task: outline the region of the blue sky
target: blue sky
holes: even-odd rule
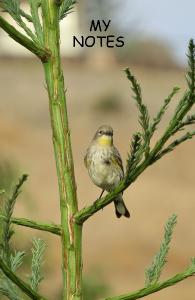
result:
[[[175,53],[180,61],[184,63],[185,61],[185,55],[187,47],[188,42],[190,38],[195,38],[195,0],[149,0],[123,0],[123,8],[120,14],[120,19],[122,20],[121,25],[125,25],[126,23],[126,28],[132,26],[137,28],[138,32],[142,35],[157,37],[158,39],[162,39],[168,42],[168,43]],[[122,15],[126,18],[121,19]]]

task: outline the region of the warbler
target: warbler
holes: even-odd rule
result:
[[[124,173],[122,161],[121,157],[117,149],[113,144],[113,130],[111,126],[105,125],[101,125],[96,132],[87,150],[84,160],[85,165],[88,170],[89,175],[94,184],[102,189],[101,197],[104,191],[111,192],[118,186],[120,182],[124,177]],[[115,197],[114,200],[116,216],[119,218],[122,216],[129,218],[130,214],[126,207],[122,197],[122,193],[121,193]]]

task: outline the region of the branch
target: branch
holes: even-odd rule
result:
[[[73,8],[76,3],[76,0],[56,0],[56,3],[59,7],[60,5],[59,15],[59,19],[61,20],[66,17],[69,13],[71,13]]]
[[[152,165],[156,161],[154,157],[153,151],[151,151],[149,155],[140,165],[136,166],[133,169],[129,174],[127,174],[125,179],[121,181],[119,185],[111,192],[106,195],[106,196],[101,198],[97,200],[92,204],[87,207],[85,207],[74,214],[74,219],[77,224],[82,224],[90,217],[98,211],[102,209],[106,206],[111,203],[116,196],[128,188],[137,178],[148,166]]]
[[[138,162],[140,161],[141,157],[141,155],[138,155],[138,153],[141,147],[141,138],[140,133],[137,133],[133,135],[130,147],[130,154],[128,156],[127,161],[126,174],[127,178],[133,167],[135,167]]]
[[[39,57],[39,58],[42,62],[46,62],[50,56],[50,55],[49,51],[40,45],[38,43],[34,42],[23,34],[18,31],[3,18],[0,15],[0,27],[14,40]]]
[[[177,217],[174,213],[168,220],[165,226],[164,238],[160,246],[160,248],[158,252],[154,257],[151,265],[146,269],[145,274],[146,275],[145,286],[150,286],[159,282],[159,279],[162,272],[162,270],[165,265],[167,261],[167,258],[170,247],[170,241],[171,243],[174,228],[177,222]]]
[[[25,300],[20,296],[22,295],[17,296],[19,295],[16,295],[12,288],[10,288],[10,286],[4,282],[0,282],[0,295],[4,295],[6,297],[11,300]]]
[[[90,217],[98,211],[102,209],[113,201],[114,198],[120,193],[129,187],[131,183],[135,180],[135,178],[132,182],[132,178],[131,177],[131,182],[125,182],[125,180],[121,181],[121,182],[117,188],[113,191],[109,193],[104,197],[101,198],[97,200],[91,205],[87,207],[85,207],[79,211],[74,215],[74,219],[77,224],[82,224]],[[138,176],[137,174],[136,178]]]
[[[163,282],[151,285],[145,288],[138,290],[134,292],[125,294],[124,295],[116,296],[111,298],[107,298],[104,300],[134,300],[145,297],[149,295],[159,291],[166,288],[174,285],[179,282],[184,280],[185,279],[194,275],[195,275],[195,265],[193,264],[187,268],[184,272],[178,274]]]
[[[164,140],[160,140],[156,145],[149,155],[141,164],[141,165],[136,166],[129,174],[127,174],[125,179],[121,181],[121,182],[113,191],[109,193],[104,197],[97,200],[91,205],[87,207],[85,207],[79,211],[74,215],[75,222],[79,224],[83,224],[86,220],[98,211],[102,209],[106,206],[111,203],[116,196],[128,188],[146,168],[153,164],[163,156],[168,153],[174,150],[176,146],[180,145],[182,143],[187,140],[192,138],[195,134],[195,132],[191,132],[193,133],[187,133],[179,139],[178,139],[172,143],[166,148],[161,151],[160,151],[165,143]],[[157,151],[158,148],[158,153]]]
[[[150,151],[150,139],[158,125],[164,114],[168,105],[173,97],[177,92],[179,88],[174,88],[172,93],[168,97],[158,113],[156,118],[154,118],[153,123],[149,124],[149,118],[148,111],[142,100],[141,89],[135,78],[127,68],[125,71],[128,78],[131,82],[133,91],[135,95],[134,98],[136,101],[140,114],[139,118],[143,133],[142,132],[143,141],[140,141],[139,134],[134,135],[132,143],[130,157],[127,161],[127,173],[125,178],[114,191],[110,192],[106,197],[98,199],[91,205],[82,209],[74,215],[75,221],[79,224],[81,224],[98,211],[113,201],[114,198],[120,193],[129,187],[144,170],[155,162],[164,155],[170,152],[178,145],[191,138],[195,135],[195,131],[188,133],[171,143],[168,147],[164,148],[167,141],[175,134],[180,131],[181,127],[192,124],[194,121],[194,115],[190,116],[185,120],[183,120],[195,103],[195,43],[190,39],[188,59],[189,69],[187,75],[188,90],[179,102],[175,111],[164,133],[154,146]],[[146,155],[143,159],[143,151]]]
[[[141,87],[139,83],[137,81],[135,77],[127,67],[125,70],[124,70],[126,74],[128,79],[131,83],[131,87],[134,94],[133,97],[135,100],[140,114],[139,117],[139,122],[142,128],[143,133],[142,134],[144,142],[145,148],[145,153],[147,157],[150,149],[149,148],[150,139],[149,128],[150,122],[148,110],[146,106],[143,102],[142,97]]]
[[[39,16],[39,12],[40,0],[28,0],[30,6],[32,18],[32,21],[35,29],[36,35],[39,41],[41,41],[42,44],[43,42],[43,34],[42,27]]]
[[[186,132],[183,136],[179,138],[174,141],[164,149],[157,155],[156,156],[155,160],[157,161],[159,159],[166,154],[174,150],[175,148],[176,147],[181,144],[190,139],[195,135],[195,131],[191,132]]]
[[[177,132],[185,129],[186,126],[195,124],[195,114],[191,115],[188,115],[185,120],[179,123],[175,130],[175,132]]]
[[[4,274],[5,275],[14,283],[27,295],[32,299],[35,300],[45,300],[47,299],[37,293],[31,289],[31,287],[22,280],[11,271],[6,265],[0,257],[0,268]]]
[[[111,203],[116,196],[127,189],[137,178],[145,169],[151,165],[156,162],[157,158],[156,153],[157,148],[156,145],[152,151],[151,151],[149,155],[140,165],[136,166],[133,169],[129,174],[127,174],[125,179],[121,181],[119,185],[111,192],[106,195],[106,196],[101,198],[97,200],[92,204],[87,207],[85,207],[77,212],[74,216],[74,219],[77,224],[82,224],[89,218],[98,211],[102,209],[106,206]],[[158,148],[158,150],[162,149],[164,143],[162,140],[162,144],[158,143],[156,144],[162,146]],[[168,153],[168,150],[165,154],[164,152],[163,155]]]
[[[137,178],[145,169],[154,163],[166,154],[167,154],[175,149],[175,147],[179,145],[187,140],[191,139],[195,134],[195,132],[190,132],[192,133],[187,132],[186,134],[172,143],[166,148],[161,151],[159,150],[163,148],[164,142],[162,139],[162,143],[160,147],[158,147],[158,154],[156,154],[157,146],[160,146],[159,145],[158,141],[154,148],[150,153],[147,159],[146,159],[142,162],[140,166],[136,166],[130,173],[126,175],[126,177],[113,191],[109,193],[104,197],[97,200],[91,205],[87,207],[85,207],[76,213],[74,216],[75,221],[79,224],[83,224],[86,220],[98,211],[102,209],[106,206],[111,203],[116,196],[128,188]]]
[[[11,196],[6,199],[4,204],[3,206],[2,213],[4,217],[2,225],[2,238],[1,245],[3,252],[2,256],[6,261],[8,265],[10,261],[10,248],[9,244],[11,236],[13,235],[13,231],[11,227],[11,219],[13,212],[15,203],[16,203],[17,198],[21,191],[21,188],[25,181],[27,180],[28,176],[29,175],[24,174],[19,180],[19,181],[14,188],[12,192]]]
[[[35,221],[23,218],[11,218],[11,223],[22,226],[27,227],[34,229],[35,229],[52,233],[60,236],[61,234],[61,229],[60,225],[52,224],[39,223]],[[6,218],[4,216],[0,215],[0,220],[2,217],[2,219]]]
[[[147,159],[145,159],[141,165],[136,167],[129,174],[128,173],[126,178],[122,181],[121,182],[118,187],[104,197],[97,200],[91,205],[82,209],[75,214],[74,217],[75,221],[79,224],[83,224],[86,220],[98,211],[102,209],[113,201],[114,198],[120,193],[127,189],[137,178],[145,169],[154,163],[166,154],[174,150],[176,146],[177,146],[186,141],[190,139],[195,135],[195,131],[190,133],[188,131],[185,135],[171,143],[168,147],[160,151],[164,145],[164,141],[160,141],[162,142],[161,147],[158,148],[158,154],[156,154],[156,146],[154,148],[149,155]],[[158,142],[156,145],[159,145]]]
[[[34,33],[32,31],[26,24],[23,20],[22,17],[22,15],[26,14],[20,9],[20,1],[18,0],[0,0],[0,8],[2,8],[2,10],[8,13],[13,19],[25,32],[33,41],[36,41],[36,37]],[[27,17],[25,16],[24,16],[25,18]]]
[[[169,105],[169,104],[173,98],[178,92],[180,89],[178,87],[174,87],[172,91],[169,96],[165,99],[163,104],[156,116],[153,120],[152,124],[150,126],[150,130],[149,128],[150,134],[150,139],[151,139],[154,133],[157,128],[158,125],[162,119],[162,118],[164,115]]]
[[[44,278],[42,274],[42,266],[44,262],[43,259],[44,254],[46,246],[45,242],[41,239],[39,238],[37,239],[33,239],[32,257],[31,270],[31,277],[30,275],[31,287],[32,289],[37,292],[40,283]]]

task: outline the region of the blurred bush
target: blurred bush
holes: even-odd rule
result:
[[[107,285],[106,284],[102,278],[97,274],[95,275],[91,275],[85,278],[83,284],[84,285],[83,288],[84,300],[98,300],[102,298],[102,297],[106,297],[109,294],[110,290],[109,286]]]
[[[117,60],[118,58],[119,62],[128,63],[149,67],[158,68],[177,68],[178,65],[172,54],[171,50],[168,45],[164,42],[154,39],[149,39],[131,40],[128,42],[127,40],[125,47],[116,50]]]
[[[83,279],[83,300],[99,300],[108,296],[110,292],[110,288],[105,282],[96,269],[95,272],[94,271],[92,275],[91,273]],[[57,299],[61,299],[62,297],[62,291],[60,291],[59,295],[56,296]]]
[[[95,103],[93,104],[92,108],[95,113],[106,114],[111,113],[109,114],[117,113],[121,113],[123,109],[122,101],[121,100],[119,95],[115,92],[112,92],[110,91],[101,95],[95,99]]]
[[[6,191],[6,194],[9,194],[11,190],[14,181],[15,182],[17,180],[18,176],[18,170],[16,165],[14,162],[10,162],[7,160],[2,160],[4,161],[0,161],[0,189],[2,189]]]

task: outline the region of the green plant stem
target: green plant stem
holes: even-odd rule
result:
[[[32,20],[35,30],[37,38],[38,38],[40,42],[41,41],[42,44],[43,42],[43,35],[41,23],[39,17],[39,7],[40,1],[38,0],[28,0],[31,10]]]
[[[17,276],[8,268],[6,264],[5,265],[3,261],[0,257],[0,268],[4,274],[5,275],[14,283],[27,295],[32,299],[35,300],[45,300],[47,299],[37,293],[31,289],[32,288]]]
[[[24,218],[11,218],[11,223],[15,223],[14,224],[35,229],[52,233],[56,235],[57,235],[61,236],[61,226],[59,225],[53,224],[49,224],[37,222],[33,220],[31,220]],[[0,217],[1,219],[1,215]]]
[[[138,290],[134,292],[129,293],[122,295],[109,298],[104,299],[106,300],[134,300],[145,297],[149,295],[159,291],[166,288],[174,285],[179,282],[184,280],[185,279],[194,275],[195,275],[195,268],[190,266],[190,267],[183,272],[176,275],[169,279],[162,282],[157,283],[149,286],[145,288]]]
[[[23,46],[40,58],[42,62],[43,62],[47,61],[50,54],[48,50],[24,35],[17,30],[11,25],[3,18],[0,15],[0,26],[10,37]]]
[[[73,216],[78,210],[74,172],[72,153],[70,137],[70,133],[67,114],[63,72],[62,73],[59,46],[59,7],[54,0],[42,0],[43,28],[45,47],[51,51],[51,57],[44,65],[45,75],[49,98],[49,102],[51,123],[54,149],[58,179],[58,183],[60,196],[61,224],[62,228],[62,235],[61,239],[62,245],[62,263],[63,285],[63,300],[77,300],[82,299],[81,283],[82,273],[82,251],[81,247],[82,233],[82,226],[74,222]]]

